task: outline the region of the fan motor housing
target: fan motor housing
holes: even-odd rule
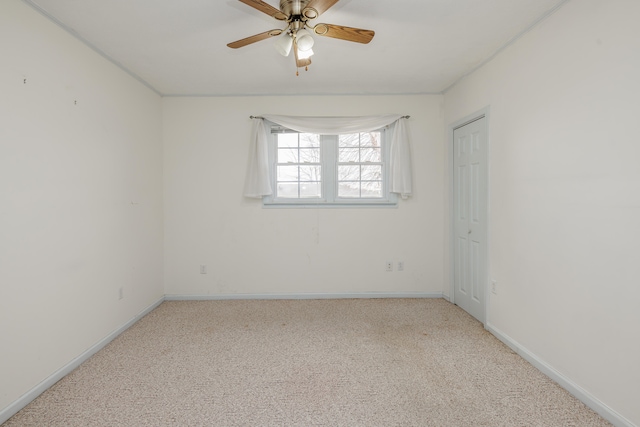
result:
[[[280,0],[280,9],[282,12],[290,17],[293,16],[305,16],[305,18],[312,19],[317,16],[317,12],[310,8],[308,12],[313,16],[308,16],[304,13],[306,8],[310,1],[311,0]]]

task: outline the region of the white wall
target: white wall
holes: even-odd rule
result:
[[[0,6],[0,238],[0,411],[162,297],[162,199],[161,102],[160,97],[18,0],[1,0]],[[124,287],[124,300],[117,299],[119,287]]]
[[[640,143],[636,129],[640,112],[640,28],[637,24],[640,8],[638,0],[573,0],[465,80],[445,94],[446,124],[490,105],[490,276],[498,282],[498,295],[491,295],[488,322],[597,399],[635,424],[640,426],[640,370],[637,365],[640,358],[640,252],[637,245],[640,238]]]
[[[164,98],[163,103],[163,130],[165,157],[164,205],[165,209],[165,291],[169,295],[274,294],[392,292],[441,293],[443,280],[443,147],[442,96],[385,96]],[[412,115],[408,123],[411,135],[414,160],[414,198],[400,202],[398,209],[263,209],[261,201],[243,198],[242,194],[246,170],[251,122],[248,116],[266,113],[321,116],[399,113]],[[405,261],[405,271],[385,272],[384,265],[386,260]],[[200,264],[208,265],[208,275],[199,274]]]

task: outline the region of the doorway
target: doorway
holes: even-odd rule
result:
[[[486,318],[486,302],[488,267],[487,248],[487,207],[488,203],[487,142],[487,117],[483,114],[471,119],[458,126],[453,127],[452,211],[453,295],[452,301],[485,325]]]

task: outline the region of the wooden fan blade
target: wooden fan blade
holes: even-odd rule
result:
[[[227,44],[228,47],[235,49],[246,46],[248,45],[271,37],[280,35],[284,30],[275,29],[277,30],[272,30],[245,38],[231,43]]]
[[[287,20],[288,18],[284,13],[261,0],[239,0],[243,3],[254,8],[279,20]]]
[[[305,67],[311,64],[311,59],[309,58],[303,59],[299,58],[298,54],[298,50],[297,43],[296,44],[294,40],[294,44],[293,46],[296,64],[297,67],[300,68]]]
[[[318,16],[320,15],[337,3],[340,0],[311,0],[307,5],[305,9],[311,8],[316,10]],[[308,17],[312,20],[314,18]]]
[[[330,37],[344,40],[366,44],[370,42],[376,33],[372,30],[368,30],[342,26],[329,24],[317,24],[313,29],[317,35]]]
[[[311,64],[311,59],[309,58],[307,59],[300,59],[296,60],[296,66],[299,68],[305,67]]]

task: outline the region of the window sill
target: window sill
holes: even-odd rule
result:
[[[297,201],[293,202],[289,201],[263,201],[263,208],[268,209],[330,209],[373,208],[397,208],[398,204],[397,200],[372,201],[368,200],[359,200],[357,201],[349,201],[331,202],[319,201],[315,202],[305,201]]]

